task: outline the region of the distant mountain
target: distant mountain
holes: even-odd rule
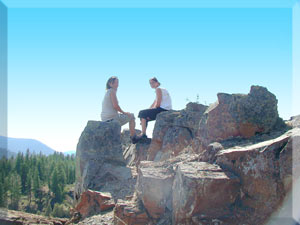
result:
[[[7,149],[0,148],[0,159],[4,156],[8,158],[12,157],[13,155],[14,157],[18,154],[10,151],[5,150]]]
[[[27,149],[29,149],[31,153],[34,153],[39,154],[40,152],[45,155],[47,155],[54,154],[55,150],[51,148],[39,141],[33,139],[13,138],[0,136],[0,147],[3,152],[2,148],[3,149],[6,149],[6,142],[9,155],[17,154],[19,152],[26,153]]]

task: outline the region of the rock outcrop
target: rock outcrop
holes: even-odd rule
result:
[[[114,210],[114,224],[117,225],[131,224],[138,225],[144,225],[149,223],[150,219],[147,214],[145,210],[138,202],[134,201],[129,201],[119,200]]]
[[[177,168],[173,186],[173,224],[190,224],[197,216],[202,215],[202,217],[214,219],[215,218],[220,218],[231,215],[234,211],[230,208],[235,203],[240,191],[240,180],[233,174],[229,172],[224,172],[219,166],[203,162],[191,162],[183,164],[179,164]]]
[[[126,146],[124,149],[123,156],[124,154],[124,159],[125,159],[128,166],[138,166],[141,161],[147,160],[148,151],[151,141],[151,139],[147,139],[142,142],[139,142],[133,145]]]
[[[138,170],[138,178],[136,188],[137,193],[147,211],[152,218],[157,219],[161,217],[165,212],[166,208],[172,209],[172,188],[174,177],[173,169],[169,167],[168,169],[164,167],[148,161],[143,161]]]
[[[240,178],[242,184],[241,189],[241,204],[253,210],[254,219],[253,224],[259,217],[262,221],[266,219],[278,208],[288,192],[290,191],[293,179],[293,175],[292,170],[293,166],[293,141],[300,139],[300,128],[296,128],[275,139],[256,144],[249,146],[223,150],[218,153],[217,156],[216,163],[222,167],[222,168],[232,172]],[[294,164],[299,166],[299,158],[294,158]],[[299,146],[294,151],[300,151]],[[297,178],[295,173],[294,179]]]
[[[176,156],[188,146],[192,145],[195,152],[199,153],[207,148],[212,142],[220,142],[228,139],[237,137],[244,138],[250,138],[258,134],[265,133],[269,133],[270,131],[284,129],[286,126],[281,118],[279,118],[277,108],[277,100],[274,94],[270,93],[266,88],[258,86],[252,86],[249,94],[231,94],[219,93],[217,102],[209,106],[193,103],[189,103],[185,110],[163,112],[158,115],[154,129],[153,136],[147,159],[156,161],[163,160]]]
[[[124,198],[128,194],[126,190],[130,191],[131,187],[125,186],[131,183],[129,179],[132,179],[132,169],[126,166],[126,162],[123,156],[123,152],[121,142],[121,128],[118,122],[107,122],[89,121],[87,125],[82,133],[77,146],[76,157],[76,177],[75,196],[75,200],[79,200],[80,194],[88,189],[105,192],[109,191],[113,192],[112,195],[113,198],[119,198],[122,194]]]
[[[114,201],[113,201],[110,193],[103,193],[95,191],[90,190],[86,190],[88,191],[83,192],[80,197],[80,201],[75,208],[75,211],[80,213],[81,217],[85,218],[89,216],[101,213],[101,212],[109,210],[114,208],[116,206],[115,205]]]
[[[68,220],[69,219],[57,218],[51,218],[23,212],[11,210],[3,209],[5,208],[0,208],[0,224],[3,225],[21,225],[40,224],[44,224],[61,225],[65,225]]]
[[[250,138],[258,133],[265,133],[269,132],[275,128],[283,126],[284,128],[284,122],[279,118],[277,108],[277,100],[275,95],[269,92],[266,88],[258,86],[252,86],[249,95],[241,94],[232,94],[218,93],[218,101],[209,107],[205,113],[200,123],[199,132],[199,139],[201,140],[201,144],[205,146],[213,142],[218,142],[229,138],[236,137]]]
[[[189,103],[185,109],[178,111],[170,111],[159,113],[153,132],[153,138],[147,142],[133,145],[128,140],[128,134],[123,133],[120,139],[120,128],[114,124],[107,124],[100,122],[89,122],[80,139],[77,151],[79,172],[78,173],[78,190],[89,188],[98,191],[103,191],[103,187],[109,185],[117,185],[120,191],[126,187],[126,182],[136,183],[135,189],[131,184],[132,190],[129,195],[119,195],[115,198],[114,219],[114,224],[184,224],[253,225],[263,225],[273,212],[280,208],[285,197],[291,189],[293,180],[300,176],[300,116],[293,117],[291,121],[284,122],[278,115],[276,97],[265,88],[257,86],[252,86],[249,94],[218,94],[218,101],[210,106],[193,103]],[[130,175],[120,174],[122,169],[130,171]]]
[[[147,159],[156,161],[165,160],[171,157],[175,157],[189,145],[199,129],[199,124],[207,107],[203,105],[194,103],[188,103],[186,109],[179,111],[172,111],[164,112],[160,113],[157,117],[155,126],[153,131],[153,135],[150,147],[149,148],[148,155]]]

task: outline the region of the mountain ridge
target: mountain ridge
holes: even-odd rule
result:
[[[49,155],[53,154],[58,151],[55,150],[38,140],[29,138],[14,138],[10,137],[0,136],[0,148],[3,149],[7,149],[9,153],[16,154],[20,152],[24,154],[25,154],[28,148],[31,153],[39,154],[40,152],[45,155]]]

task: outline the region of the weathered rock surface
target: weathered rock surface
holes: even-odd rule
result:
[[[128,148],[130,147],[132,143],[130,137],[130,131],[128,129],[124,129],[121,133],[121,140],[122,148],[123,152]],[[135,131],[137,136],[138,135],[142,132],[141,131],[136,129]]]
[[[126,147],[123,153],[124,157],[128,166],[138,166],[140,162],[147,159],[148,151],[151,141],[151,139],[147,140],[149,141],[137,142],[139,143],[129,145],[127,148]]]
[[[291,117],[292,118],[288,121],[287,122],[288,125],[295,128],[298,127],[300,127],[300,115],[295,116]]]
[[[186,147],[191,144],[191,142],[196,133],[199,128],[199,123],[207,107],[203,105],[194,103],[188,103],[185,110],[177,111],[173,111],[163,112],[158,114],[153,132],[152,141],[148,153],[147,159],[156,161],[165,160],[171,157],[175,157]]]
[[[217,102],[209,107],[204,114],[200,122],[200,129],[198,134],[201,141],[202,145],[207,146],[213,142],[219,142],[219,141],[234,137],[241,137],[248,138],[253,136],[258,133],[265,133],[270,131],[275,128],[284,126],[284,122],[279,118],[277,108],[277,100],[275,95],[269,92],[266,88],[258,86],[252,86],[249,95],[239,94],[231,94],[219,93]]]
[[[147,161],[143,161],[140,165],[138,169],[138,176],[136,190],[139,198],[143,203],[144,206],[151,217],[155,219],[160,218],[165,212],[166,208],[169,208],[170,211],[172,207],[172,189],[174,174],[172,168],[167,168],[156,166],[155,163]]]
[[[157,117],[153,132],[153,136],[147,159],[156,161],[165,160],[171,157],[175,157],[187,146],[192,145],[195,152],[200,152],[208,148],[209,144],[215,142],[219,142],[236,137],[245,138],[249,138],[261,133],[269,133],[270,131],[282,129],[286,127],[282,119],[278,117],[277,104],[277,100],[274,94],[270,93],[266,88],[258,86],[252,86],[249,94],[231,94],[219,93],[217,102],[209,106],[193,103],[189,103],[184,110],[178,111],[171,111],[160,113]]]
[[[173,224],[184,224],[191,223],[193,217],[200,214],[203,215],[207,218],[215,218],[227,216],[233,213],[230,209],[230,206],[234,204],[239,194],[240,182],[236,176],[229,172],[224,172],[219,166],[210,164],[205,162],[190,162],[183,164],[179,164],[177,168],[173,186]]]
[[[212,163],[215,162],[216,158],[216,154],[220,151],[224,149],[224,148],[221,143],[215,142],[210,144],[209,144],[206,149],[205,149],[199,153],[199,161],[208,162]]]
[[[241,180],[242,185],[241,188],[242,193],[241,198],[242,205],[253,209],[252,223],[255,223],[257,219],[263,220],[268,218],[280,205],[286,194],[290,189],[292,182],[293,156],[292,158],[293,148],[292,141],[300,138],[300,128],[291,130],[276,139],[267,141],[246,147],[242,147],[223,150],[218,153],[216,163],[220,165],[222,168],[230,171],[237,175]],[[293,150],[295,151],[300,152],[299,145]],[[297,161],[296,165],[298,165],[300,161],[295,158]]]
[[[75,208],[76,211],[79,212],[82,218],[85,218],[92,215],[98,214],[104,211],[111,209],[113,209],[115,205],[110,194],[108,193],[103,193],[95,191],[89,190],[87,190],[81,194],[79,202]]]
[[[81,193],[88,189],[99,191],[101,191],[101,188],[110,183],[114,185],[120,185],[124,186],[132,176],[130,168],[126,167],[126,162],[123,157],[123,153],[121,143],[120,130],[121,128],[118,122],[109,122],[89,121],[87,125],[82,133],[77,146],[76,157],[76,180],[75,195],[76,199],[79,199]]]
[[[114,224],[117,225],[125,225],[123,224],[132,225],[144,225],[149,224],[151,220],[150,219],[145,211],[142,206],[138,206],[140,205],[136,202],[134,201],[129,201],[119,200],[114,209]]]
[[[22,212],[18,211],[3,209],[5,208],[0,208],[0,224],[3,225],[24,225],[39,224],[43,224],[62,225],[66,223],[68,219],[58,218],[51,218]]]
[[[114,210],[114,224],[201,224],[210,225],[214,224],[223,225],[262,225],[274,210],[279,208],[286,195],[290,190],[293,179],[300,176],[300,151],[299,116],[294,117],[285,123],[278,117],[276,97],[265,88],[257,86],[252,86],[249,95],[235,94],[218,94],[218,101],[210,107],[194,103],[189,103],[184,110],[163,112],[158,115],[153,132],[153,139],[149,142],[132,145],[129,139],[129,133],[123,132],[120,138],[120,128],[113,124],[109,126],[100,122],[90,122],[84,131],[78,145],[78,165],[80,169],[78,173],[79,189],[90,188],[99,191],[110,191],[116,203]],[[133,195],[138,199],[129,200]],[[137,179],[135,190],[132,189]]]
[[[74,224],[83,225],[113,225],[114,223],[114,212],[112,211],[108,211],[106,212],[100,213],[100,214],[85,218],[86,219]]]

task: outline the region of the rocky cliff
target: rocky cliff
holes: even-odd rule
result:
[[[299,177],[299,149],[300,133],[299,116],[285,122],[278,116],[276,97],[265,88],[258,86],[252,86],[249,94],[229,94],[219,93],[217,102],[209,106],[193,103],[189,103],[184,110],[163,112],[158,115],[153,132],[153,138],[147,141],[133,145],[128,142],[128,132],[120,134],[120,128],[117,123],[89,121],[79,140],[77,151],[77,171],[76,200],[80,203],[80,196],[90,189],[101,192],[110,191],[115,204],[113,214],[110,223],[119,224],[237,224],[265,224],[273,213],[280,208],[284,199],[291,189],[293,181]],[[104,213],[99,202],[98,213]],[[78,211],[86,214],[85,210],[78,208]]]
[[[253,85],[248,94],[231,94],[219,93],[217,102],[208,106],[190,102],[183,110],[163,112],[157,116],[152,138],[136,144],[131,144],[128,131],[120,132],[121,128],[118,123],[112,122],[89,121],[78,142],[76,156],[77,156],[74,216],[70,223],[57,219],[47,220],[37,218],[47,224],[103,224],[130,225],[158,224],[247,225],[263,225],[281,208],[286,197],[291,191],[293,182],[299,178],[300,170],[300,116],[293,117],[288,121],[284,121],[278,116],[276,96],[263,87]],[[2,213],[1,224],[11,224],[13,213]],[[296,224],[283,219],[279,224]]]

